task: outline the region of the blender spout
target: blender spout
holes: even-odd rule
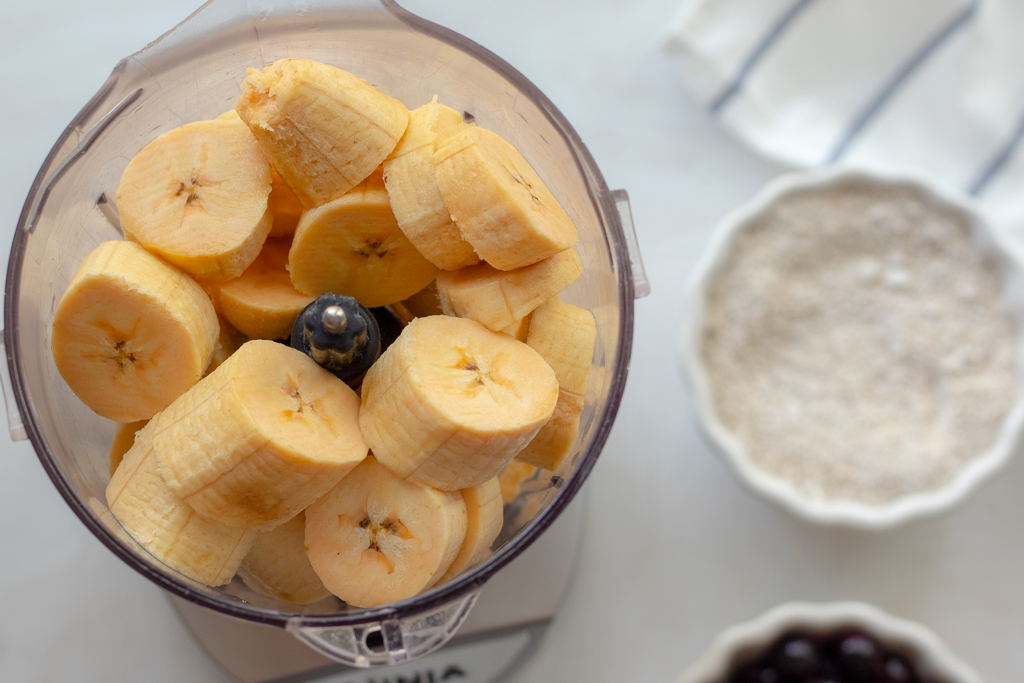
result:
[[[333,660],[352,667],[365,668],[402,664],[432,653],[449,641],[467,617],[479,594],[478,590],[437,608],[409,616],[387,618],[380,621],[348,626],[319,627],[304,624],[301,616],[289,618],[285,630],[319,653]]]

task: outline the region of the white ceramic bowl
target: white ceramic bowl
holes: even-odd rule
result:
[[[887,528],[917,517],[942,511],[954,505],[1002,466],[1017,449],[1024,427],[1024,391],[1003,422],[996,441],[988,451],[974,458],[946,485],[939,489],[907,495],[883,505],[871,505],[848,501],[815,500],[807,496],[788,481],[769,474],[751,462],[743,442],[717,418],[711,396],[711,384],[699,354],[706,288],[729,252],[735,236],[756,220],[778,200],[792,193],[809,189],[824,189],[853,180],[884,185],[913,186],[936,204],[961,213],[971,227],[976,246],[984,253],[992,255],[998,265],[1006,307],[1016,324],[1018,371],[1024,388],[1024,255],[997,231],[976,204],[966,196],[943,187],[920,172],[910,171],[886,171],[862,167],[831,167],[786,175],[770,183],[748,203],[730,213],[719,224],[705,253],[693,271],[689,286],[690,319],[684,331],[682,352],[702,428],[718,451],[727,459],[741,479],[755,491],[809,521],[825,524],[837,524],[867,529]]]
[[[828,632],[847,627],[863,631],[876,639],[885,648],[893,650],[904,656],[923,680],[945,683],[982,683],[981,678],[965,663],[953,655],[935,633],[915,622],[897,618],[867,603],[846,601],[827,603],[788,602],[778,606],[751,621],[731,627],[720,634],[702,658],[683,673],[677,683],[725,683],[732,667],[754,658],[787,632],[797,630],[811,632]]]

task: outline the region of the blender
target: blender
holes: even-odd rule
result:
[[[350,667],[404,666],[441,648],[466,624],[458,639],[433,658],[475,645],[485,659],[514,661],[537,637],[531,626],[549,620],[569,578],[579,512],[569,508],[605,443],[624,390],[631,346],[634,298],[649,292],[637,247],[625,191],[609,191],[598,168],[574,130],[545,96],[509,65],[471,41],[410,14],[389,0],[211,0],[169,33],[117,65],[107,82],[68,126],[44,162],[26,200],[12,246],[5,297],[4,344],[8,363],[0,368],[12,438],[29,438],[52,481],[83,523],[117,556],[170,594],[186,622],[226,669],[231,650],[213,636],[237,629],[250,654],[269,641],[301,646],[294,667],[242,680],[277,680],[319,674],[330,661]],[[217,589],[196,582],[162,565],[125,533],[106,508],[107,452],[115,426],[83,405],[59,377],[49,352],[53,312],[77,265],[101,241],[121,238],[113,196],[128,160],[156,135],[191,121],[212,118],[232,107],[246,68],[260,68],[281,57],[301,57],[330,63],[354,73],[414,109],[437,95],[438,100],[508,140],[533,164],[576,224],[584,274],[561,298],[594,313],[598,336],[574,452],[558,472],[535,477],[505,509],[504,527],[487,561],[451,581],[415,597],[374,609],[355,609],[332,597],[303,607],[257,594],[237,580]],[[511,633],[520,634],[528,632],[497,653],[479,649]],[[544,603],[534,613],[509,614],[510,605],[531,603],[525,592]],[[482,610],[469,615],[479,597]]]

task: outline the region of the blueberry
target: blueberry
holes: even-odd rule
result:
[[[914,683],[916,678],[909,664],[903,658],[898,655],[891,655],[885,659],[883,671],[884,673],[881,680],[885,683]]]
[[[820,653],[816,644],[807,637],[792,635],[784,638],[779,644],[773,654],[770,662],[783,678],[787,680],[803,680],[817,673],[822,664]]]
[[[733,672],[728,679],[728,683],[778,683],[780,679],[779,674],[771,667],[759,662],[755,662],[746,665]]]
[[[837,647],[836,658],[839,669],[843,676],[853,683],[857,683],[871,679],[877,676],[882,667],[882,655],[881,650],[875,641],[862,633],[851,633],[840,640]]]
[[[381,333],[375,318],[367,308],[351,297],[328,293],[320,296],[306,307],[300,314],[293,325],[290,343],[295,348],[310,356],[319,364],[353,387],[358,386],[364,374],[380,355]]]

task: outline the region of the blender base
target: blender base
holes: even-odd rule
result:
[[[581,492],[543,535],[485,585],[470,615],[451,641],[435,653],[406,664],[380,669],[356,669],[333,662],[306,646],[284,630],[230,617],[170,595],[170,601],[189,630],[215,662],[242,683],[295,683],[315,680],[324,683],[496,683],[509,675],[531,655],[546,630],[568,588],[578,552],[582,531],[585,492]]]

